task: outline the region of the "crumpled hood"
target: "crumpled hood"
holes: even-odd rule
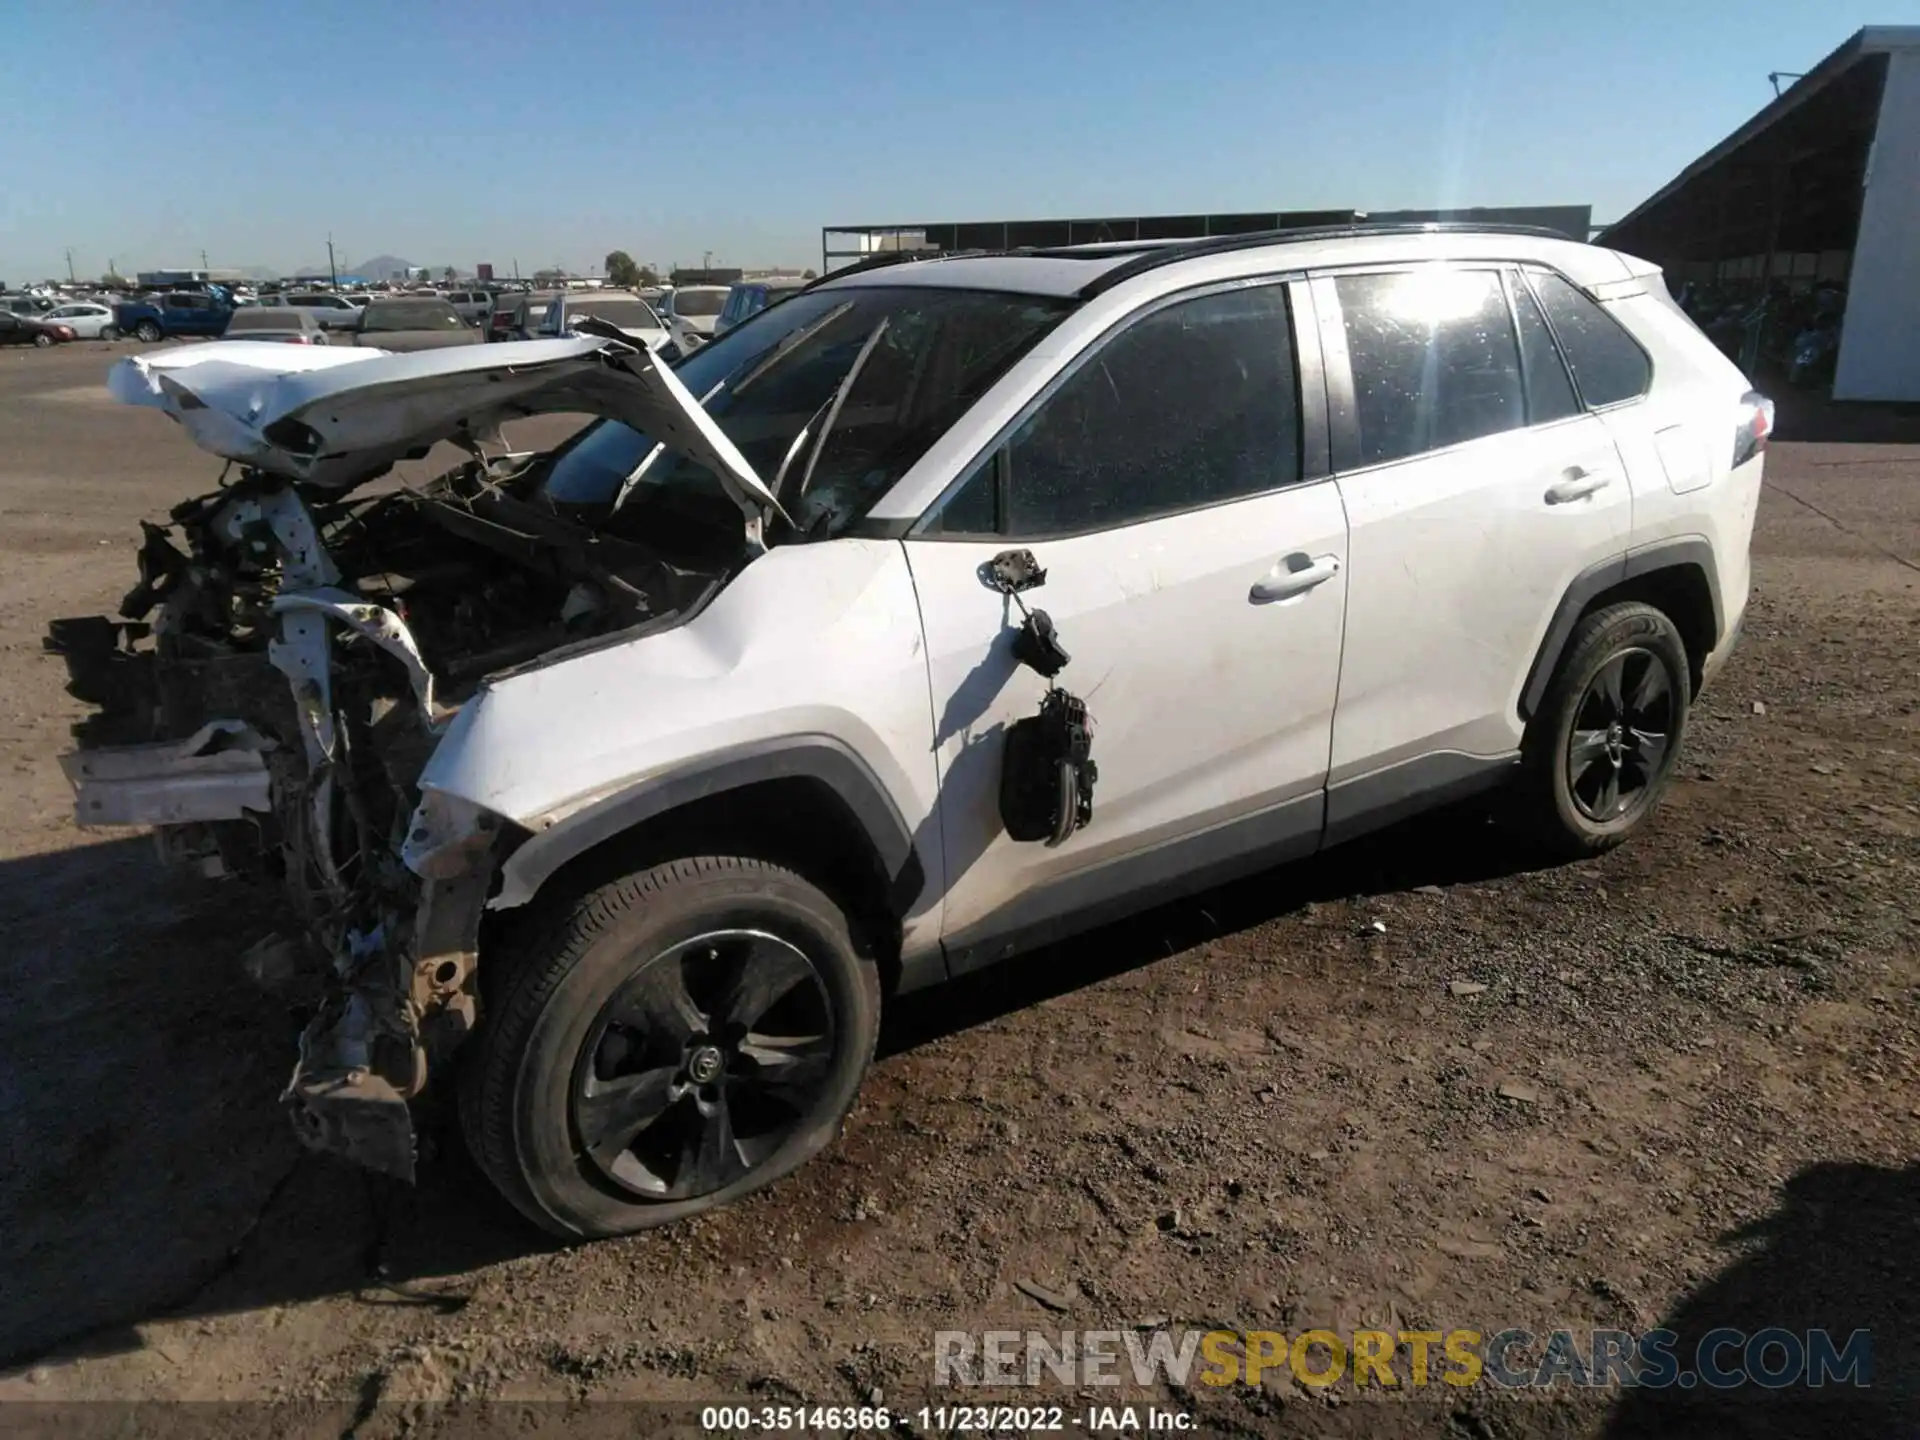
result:
[[[123,402],[155,406],[179,421],[200,448],[260,470],[331,489],[348,489],[384,472],[395,461],[444,439],[466,444],[495,438],[504,420],[542,413],[585,413],[622,422],[711,469],[751,523],[782,511],[776,499],[739,450],[674,373],[643,348],[617,333],[398,354],[348,347],[294,347],[245,342],[218,342],[121,360],[109,374],[108,391]]]

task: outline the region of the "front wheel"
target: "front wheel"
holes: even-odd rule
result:
[[[163,333],[157,323],[151,320],[141,321],[134,330],[137,338],[143,342],[150,344],[160,342]]]
[[[646,1229],[726,1204],[783,1177],[830,1144],[854,1101],[877,1038],[880,1002],[877,968],[857,947],[844,914],[828,896],[791,871],[751,858],[706,856],[654,867],[593,890],[552,916],[542,932],[485,966],[487,1015],[462,1076],[461,1123],[478,1163],[508,1199],[543,1228],[567,1238],[590,1238]]]
[[[35,334],[33,342],[36,347],[43,349],[50,348],[54,343],[54,337],[46,332],[40,332]]]
[[[1533,832],[1553,850],[1571,858],[1599,854],[1622,843],[1647,824],[1669,782],[1683,740],[1691,697],[1691,671],[1683,642],[1671,620],[1652,605],[1630,602],[1606,606],[1578,624],[1526,736],[1520,804]]]

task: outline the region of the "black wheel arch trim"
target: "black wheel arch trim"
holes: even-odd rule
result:
[[[1685,536],[1662,540],[1626,552],[1584,570],[1570,583],[1557,606],[1535,658],[1521,695],[1520,712],[1523,719],[1531,719],[1539,708],[1579,617],[1596,597],[1632,579],[1667,570],[1693,568],[1700,572],[1712,605],[1712,648],[1717,648],[1725,634],[1724,608],[1713,548],[1703,536]]]
[[[501,886],[490,904],[494,909],[524,905],[562,866],[643,823],[700,800],[768,781],[802,778],[823,782],[845,805],[872,844],[889,880],[889,905],[902,917],[923,889],[927,878],[910,827],[872,769],[846,744],[821,734],[750,743],[712,754],[664,775],[646,780],[593,803],[544,830],[533,832],[501,865]]]

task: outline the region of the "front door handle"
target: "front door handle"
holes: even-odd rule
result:
[[[1595,475],[1576,468],[1567,472],[1563,478],[1552,485],[1545,492],[1545,501],[1549,504],[1561,504],[1585,498],[1607,487],[1612,482],[1609,476]]]
[[[1249,597],[1251,603],[1270,603],[1298,596],[1331,579],[1340,571],[1339,557],[1331,555],[1310,557],[1303,553],[1293,553],[1279,560],[1266,577],[1251,587]]]

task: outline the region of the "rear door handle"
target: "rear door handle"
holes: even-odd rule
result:
[[[1310,557],[1301,552],[1282,557],[1265,578],[1251,586],[1249,597],[1250,603],[1269,603],[1298,596],[1333,578],[1339,572],[1340,562],[1337,556],[1329,555]]]
[[[1609,476],[1592,474],[1576,469],[1569,472],[1560,480],[1547,488],[1544,499],[1549,504],[1562,504],[1587,497],[1607,487],[1612,482]]]

